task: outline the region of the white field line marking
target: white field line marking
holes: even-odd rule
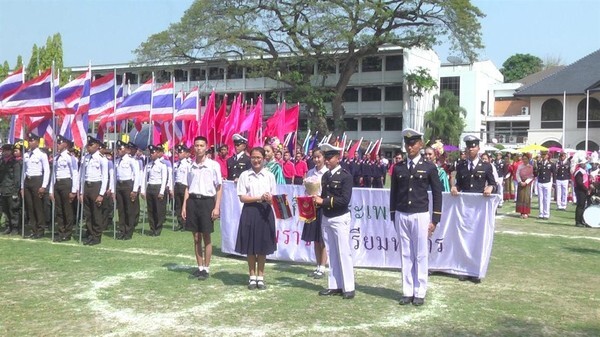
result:
[[[143,271],[128,273],[107,277],[99,281],[91,281],[88,290],[75,296],[76,298],[88,301],[87,307],[101,316],[101,322],[112,322],[108,336],[128,336],[134,334],[153,335],[176,334],[188,334],[194,332],[202,332],[214,335],[224,335],[263,336],[270,335],[282,328],[281,324],[275,324],[263,323],[258,326],[241,326],[235,327],[229,326],[209,325],[207,321],[200,324],[193,317],[207,317],[214,313],[219,306],[240,303],[249,303],[260,299],[256,292],[234,289],[224,294],[218,300],[187,308],[169,312],[138,312],[131,308],[120,308],[113,305],[107,300],[103,299],[102,292],[117,287],[128,280],[139,280],[148,279],[154,271]],[[398,311],[392,311],[387,315],[383,315],[381,321],[333,327],[319,324],[307,326],[290,327],[288,323],[284,326],[288,334],[293,335],[312,333],[340,333],[345,331],[368,330],[376,327],[385,328],[412,325],[419,321],[441,315],[446,308],[444,287],[439,285],[433,285],[429,288],[434,290],[434,295],[428,296],[426,306],[415,310],[410,307],[410,313],[398,306]]]
[[[521,236],[534,236],[548,238],[557,238],[574,239],[578,240],[583,239],[587,239],[591,240],[600,241],[600,237],[582,236],[569,235],[557,234],[542,233],[528,232],[515,231],[511,231],[499,230],[494,232],[498,234],[503,234]]]

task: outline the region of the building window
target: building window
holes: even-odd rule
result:
[[[495,122],[494,131],[488,135],[488,141],[491,141],[492,138],[496,138],[499,143],[525,143],[527,139],[527,136],[529,128],[529,122]]]
[[[227,69],[227,78],[230,79],[239,79],[243,78],[243,67],[234,65],[229,65]]]
[[[185,70],[179,69],[175,69],[174,72],[174,77],[176,82],[187,82],[187,71]]]
[[[403,55],[392,55],[390,56],[386,56],[386,71],[403,70]]]
[[[130,72],[126,72],[125,75],[125,79],[126,83],[135,84],[139,83],[138,82],[138,75],[134,73]]]
[[[208,79],[211,80],[222,80],[224,77],[224,69],[219,67],[210,67],[209,70],[208,75]]]
[[[440,80],[440,92],[445,91],[443,90],[451,91],[459,100],[460,102],[460,78],[459,76],[455,76],[453,77],[441,77]]]
[[[381,129],[381,120],[378,118],[372,117],[368,117],[370,118],[362,118],[361,123],[361,131],[380,131]]]
[[[385,87],[385,101],[399,101],[403,100],[403,91],[402,86],[387,86],[389,87]]]
[[[190,80],[193,81],[202,81],[202,82],[206,80],[206,70],[204,69],[195,68],[191,69],[191,75]]]
[[[363,87],[362,90],[362,100],[363,102],[376,101],[381,101],[381,89],[377,87]]]
[[[330,61],[323,60],[319,61],[318,66],[317,73],[324,74],[336,74],[336,65],[335,61]]]
[[[550,99],[545,101],[542,105],[541,110],[541,128],[543,129],[562,128],[563,122],[563,105],[559,100],[555,99]]]
[[[402,117],[386,117],[384,121],[385,125],[384,130],[387,131],[401,131],[402,129]]]
[[[373,56],[375,57],[367,57],[362,59],[362,72],[378,72],[382,70],[382,61],[381,57]]]
[[[346,118],[344,119],[345,127],[346,131],[358,131],[358,119],[354,118]]]
[[[590,97],[589,102],[589,115],[588,124],[589,128],[600,128],[600,102],[596,98]],[[586,128],[586,107],[587,103],[585,98],[579,102],[577,110],[577,128]]]
[[[278,102],[278,96],[276,92],[265,92],[263,98],[265,104],[277,104]]]
[[[358,90],[354,88],[348,88],[344,91],[343,96],[343,101],[346,102],[358,102]]]

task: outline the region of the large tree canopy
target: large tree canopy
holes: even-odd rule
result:
[[[343,129],[343,118],[342,95],[360,58],[377,52],[378,48],[384,45],[393,45],[405,48],[419,47],[429,48],[447,38],[451,41],[454,49],[459,51],[470,60],[474,60],[482,45],[479,19],[484,14],[468,0],[391,1],[375,0],[304,0],[292,1],[270,0],[196,0],[185,13],[180,22],[173,24],[165,31],[152,35],[135,50],[138,60],[143,62],[190,61],[212,57],[232,58],[249,66],[261,75],[286,83],[289,88],[288,98],[306,103],[314,128],[320,131],[326,131],[324,101],[331,100],[333,117],[336,124],[336,131]],[[324,87],[325,76],[313,76],[314,64],[326,65],[321,70],[334,63],[339,63],[339,77],[334,87]]]
[[[543,70],[544,66],[542,59],[536,56],[529,54],[520,54],[516,54],[511,56],[502,64],[502,69],[499,70],[504,76],[505,83],[517,81],[527,76]]]

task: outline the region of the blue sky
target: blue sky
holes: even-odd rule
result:
[[[90,61],[94,64],[126,63],[134,59],[132,51],[150,35],[166,29],[170,24],[178,21],[193,0],[0,0],[0,62],[8,61],[11,67],[15,66],[17,55],[21,54],[27,65],[33,44],[44,45],[48,36],[60,31],[63,39],[64,61],[65,66],[85,65]],[[480,54],[480,59],[491,59],[499,69],[508,56],[518,53],[530,53],[544,60],[549,57],[560,58],[563,64],[569,64],[600,48],[600,26],[597,22],[600,15],[600,0],[472,0],[487,16],[481,21],[485,48]],[[451,53],[445,45],[435,48],[443,63]]]

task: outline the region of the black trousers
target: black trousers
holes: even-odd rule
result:
[[[163,193],[162,199],[159,199],[160,185],[152,185],[148,184],[146,192],[146,197],[148,216],[148,220],[150,228],[153,234],[158,235],[161,233],[163,226],[164,220],[166,216],[166,197]]]
[[[62,237],[69,237],[73,234],[74,220],[74,214],[72,204],[69,198],[72,188],[72,178],[66,178],[64,179],[57,179],[54,188],[56,221],[58,226],[58,234]]]
[[[86,219],[86,225],[89,239],[100,239],[103,231],[102,205],[96,204],[96,199],[99,195],[101,186],[101,182],[85,182],[83,199],[84,215]]]
[[[102,229],[103,231],[112,226],[113,219],[114,215],[114,204],[113,195],[108,196],[105,194],[103,198],[102,207],[101,205],[102,211],[103,227]]]
[[[383,184],[382,177],[372,177],[372,188],[383,188]]]
[[[583,214],[585,210],[587,201],[587,192],[576,189],[575,192],[577,200],[576,199],[575,221],[576,224],[582,224],[584,223]]]
[[[39,190],[42,185],[43,178],[41,175],[36,177],[25,177],[24,188],[24,199],[26,212],[29,216],[30,222],[32,229],[32,234],[44,235],[45,220],[44,211],[44,199],[39,194]]]
[[[185,193],[186,186],[180,183],[176,183],[174,189],[174,203],[175,215],[177,216],[178,224],[180,228],[185,228],[185,221],[182,217],[181,215],[183,202]]]
[[[2,212],[6,218],[6,228],[15,231],[20,231],[21,229],[20,222],[21,212],[21,199],[16,195],[2,195],[0,198],[0,203]]]
[[[118,227],[118,231],[126,236],[131,237],[136,224],[136,218],[139,213],[139,200],[138,196],[132,201],[130,194],[133,188],[133,180],[127,181],[117,182],[116,191],[115,190],[116,195],[117,209],[119,217]],[[135,207],[137,202],[137,208]]]

